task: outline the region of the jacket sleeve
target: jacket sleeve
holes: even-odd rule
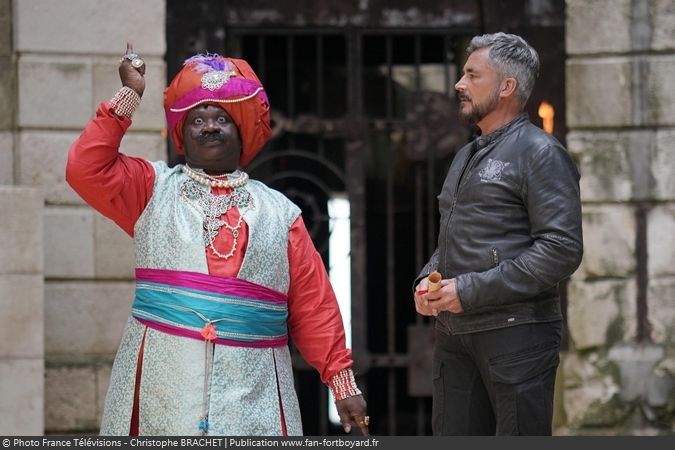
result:
[[[416,286],[418,285],[421,280],[437,269],[438,265],[438,259],[439,251],[438,247],[437,247],[428,262],[420,272],[418,276],[415,279],[412,286],[412,292],[414,296]]]
[[[516,258],[502,261],[496,267],[484,272],[472,272],[458,276],[456,282],[459,299],[466,312],[490,306],[501,306],[521,302],[557,285],[561,281],[573,274],[580,265],[583,254],[583,248],[579,175],[575,162],[565,148],[560,145],[551,144],[536,153],[524,177],[523,190],[523,201],[529,214],[532,245]],[[493,294],[499,292],[498,297]]]
[[[150,199],[155,177],[154,170],[150,162],[143,159],[127,156],[118,151],[124,134],[131,124],[131,120],[125,117],[119,118],[112,114],[109,103],[102,103],[96,113],[96,117],[89,121],[82,133],[69,149],[65,177],[67,182],[84,201],[104,216],[112,220],[128,234],[133,237],[133,227]]]

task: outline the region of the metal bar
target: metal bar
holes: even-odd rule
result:
[[[415,250],[416,270],[420,272],[426,262],[424,258],[430,256],[423,253],[424,238],[423,233],[424,223],[423,218],[424,218],[422,209],[424,188],[423,183],[423,170],[422,166],[419,162],[415,167],[414,178],[415,176],[415,203],[414,207],[415,223]],[[416,323],[419,325],[425,322],[423,315],[416,314]]]
[[[352,338],[353,356],[355,368],[360,375],[365,375],[370,367],[367,348],[366,279],[365,275],[367,270],[366,259],[365,191],[365,145],[363,137],[356,136],[346,140],[346,165],[345,172],[350,175],[344,180],[350,203],[351,244],[352,316]],[[360,34],[352,27],[346,32],[347,40],[347,84],[348,114],[353,117],[361,114],[360,104],[361,86],[360,81],[361,69],[360,65],[361,55]]]
[[[257,74],[264,87],[265,85],[265,47],[264,49],[265,40],[264,36],[258,36],[257,41],[258,48],[257,49],[257,61],[258,69]]]
[[[295,66],[294,43],[294,35],[289,35],[286,40],[287,42],[287,87],[288,113],[289,117],[295,117]],[[289,144],[290,148],[295,148],[295,136],[291,133],[289,136]]]
[[[324,114],[324,63],[323,40],[323,36],[319,34],[316,38],[316,69],[317,73],[316,77],[317,81],[317,115],[322,118]],[[317,152],[320,156],[324,156],[325,149],[323,136],[319,135],[317,138]]]
[[[394,185],[393,174],[395,161],[393,155],[391,140],[387,138],[386,173],[386,200],[385,204],[386,212],[386,290],[387,296],[386,300],[387,310],[387,354],[395,354],[396,332],[396,318],[395,287],[394,283],[395,275],[394,194]],[[391,119],[393,106],[393,88],[392,84],[393,74],[393,59],[392,36],[386,36],[386,62],[388,72],[386,82],[386,118]],[[390,436],[396,429],[396,409],[395,382],[396,382],[394,368],[388,370],[388,417]]]

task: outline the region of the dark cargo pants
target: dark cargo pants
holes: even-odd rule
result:
[[[433,363],[433,390],[432,427],[434,435],[459,435],[466,436],[489,435],[552,435],[552,426],[554,387],[563,326],[561,321],[547,323],[527,324],[492,330],[454,336],[436,329]]]

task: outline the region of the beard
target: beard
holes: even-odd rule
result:
[[[460,100],[464,99],[469,101],[469,103],[460,102],[459,116],[461,120],[470,125],[476,125],[486,117],[490,113],[495,110],[499,102],[499,84],[496,84],[494,88],[486,99],[482,102],[474,102],[468,95],[464,94],[459,95]]]

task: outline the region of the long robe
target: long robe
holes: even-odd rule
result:
[[[257,348],[216,344],[205,357],[205,341],[199,338],[176,335],[130,315],[115,362],[103,417],[102,434],[144,434],[165,435],[198,434],[200,421],[199,413],[208,403],[209,434],[238,435],[302,434],[299,411],[293,385],[288,347]],[[169,172],[165,165],[119,153],[119,146],[132,121],[112,115],[109,104],[103,103],[69,151],[66,177],[69,184],[90,206],[113,221],[134,238],[138,231],[135,227],[156,193],[158,168]],[[287,285],[282,283],[282,292],[287,298],[287,318],[288,334],[309,364],[317,369],[323,382],[331,386],[338,374],[352,366],[351,351],[345,344],[345,334],[338,304],[321,258],[315,248],[299,214],[288,226],[284,261],[287,261]],[[236,250],[230,259],[219,258],[207,247],[203,247],[205,264],[203,272],[211,277],[238,277],[246,259],[250,235],[245,213],[237,238]],[[221,229],[213,245],[223,255],[233,247],[233,234]],[[239,208],[228,209],[221,219],[235,225],[239,219]],[[230,188],[210,188],[213,195],[229,194]],[[204,381],[207,374],[209,384],[205,389]],[[270,386],[274,387],[275,395],[271,395]],[[265,287],[278,290],[278,286]],[[265,392],[254,399],[256,393]]]

